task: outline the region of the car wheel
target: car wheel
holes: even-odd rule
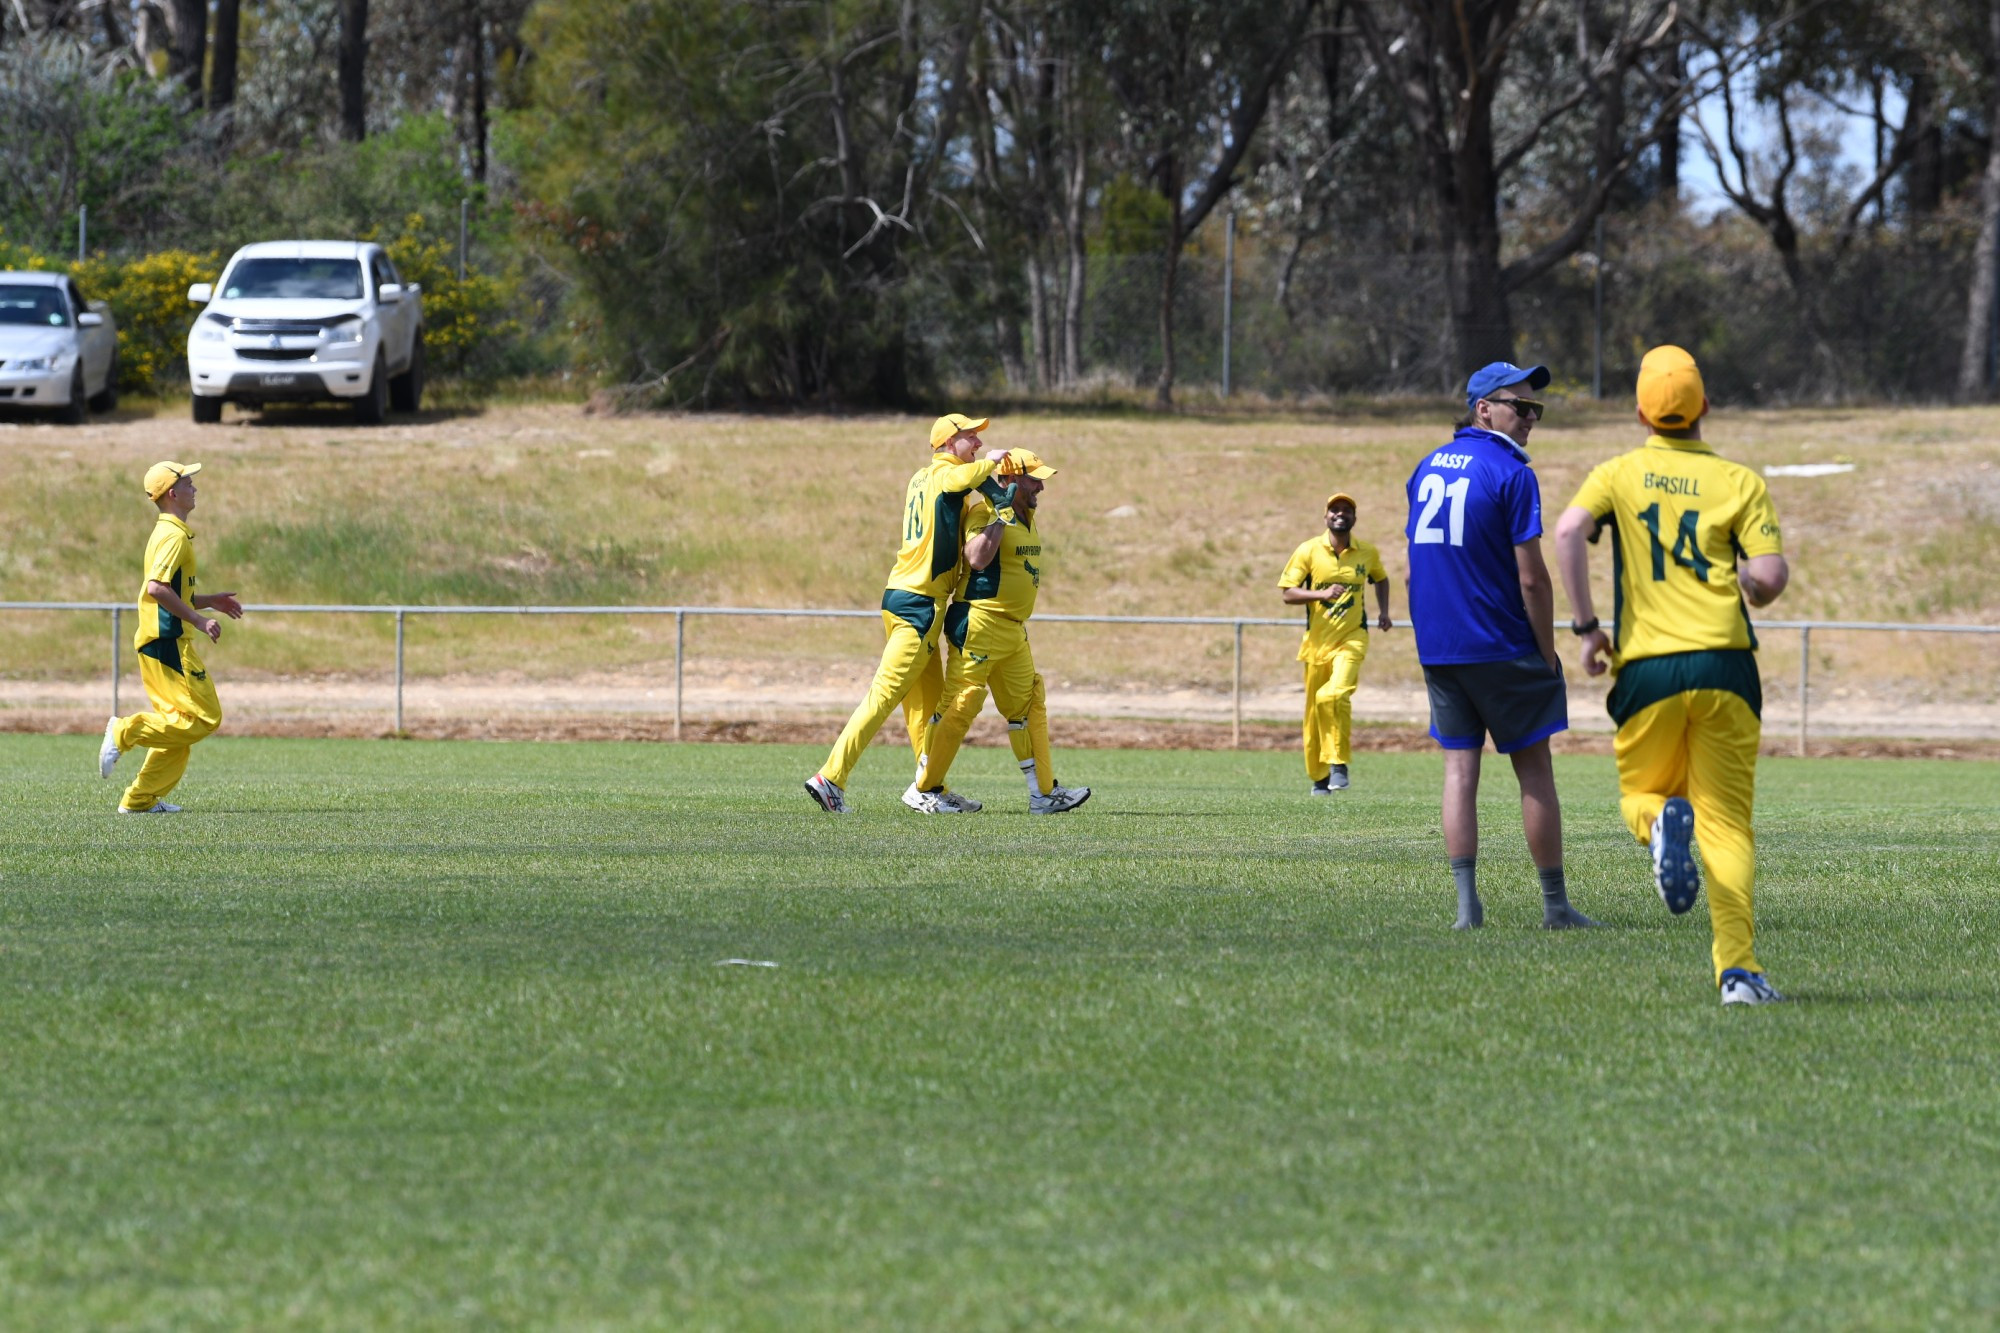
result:
[[[221,420],[224,400],[219,397],[207,397],[196,395],[192,397],[192,420],[198,424],[218,424]]]
[[[69,425],[79,425],[85,422],[87,414],[87,403],[81,358],[73,373],[70,386],[68,403],[57,412],[58,423]]]
[[[395,411],[414,413],[420,410],[425,376],[425,352],[423,339],[420,332],[413,345],[409,369],[389,382],[391,405]]]
[[[118,359],[115,352],[108,366],[104,387],[100,393],[89,400],[90,410],[100,413],[108,413],[117,409],[119,398],[119,383],[120,369]]]
[[[389,380],[384,355],[378,350],[371,376],[370,386],[366,394],[355,400],[356,421],[364,425],[380,425],[386,416],[389,393]]]

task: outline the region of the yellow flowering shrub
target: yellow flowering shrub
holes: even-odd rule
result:
[[[469,271],[463,281],[457,277],[456,236],[431,233],[422,214],[412,213],[405,218],[397,235],[385,238],[375,231],[362,236],[382,245],[405,283],[421,285],[427,362],[435,371],[464,371],[475,348],[486,341],[518,336],[523,329],[518,319],[505,315],[511,300],[503,282],[489,275]]]

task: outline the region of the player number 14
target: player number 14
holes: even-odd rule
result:
[[[1451,502],[1448,516],[1449,544],[1455,547],[1462,546],[1465,498],[1470,488],[1470,478],[1462,477],[1448,484],[1436,473],[1427,473],[1419,484],[1417,500],[1424,506],[1415,525],[1413,541],[1417,544],[1444,544],[1447,540],[1447,533],[1433,525],[1438,511],[1448,497]]]

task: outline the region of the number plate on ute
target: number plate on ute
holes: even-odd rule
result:
[[[299,377],[294,374],[266,374],[261,377],[261,382],[264,387],[291,387],[297,384]]]

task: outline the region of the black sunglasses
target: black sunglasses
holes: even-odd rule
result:
[[[1484,400],[1490,403],[1507,405],[1521,415],[1539,419],[1544,415],[1546,405],[1537,401],[1519,397],[1505,398],[1488,397]]]

